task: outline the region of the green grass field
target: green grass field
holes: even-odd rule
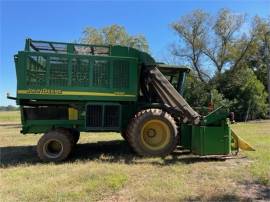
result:
[[[141,158],[136,156],[118,133],[97,134],[93,133],[83,133],[79,142],[68,161],[57,164],[40,162],[36,155],[35,147],[40,135],[20,135],[19,116],[19,112],[0,112],[0,130],[1,166],[0,195],[1,201],[120,201],[158,201],[209,200],[213,201],[252,200],[270,200],[270,121],[243,123],[233,125],[234,131],[256,148],[256,152],[241,152],[238,157],[225,160],[214,158],[202,158],[177,151],[165,158]]]
[[[1,123],[12,122],[20,122],[20,112],[18,111],[0,111],[0,125]]]

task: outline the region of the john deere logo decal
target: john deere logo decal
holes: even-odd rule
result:
[[[58,95],[63,93],[63,92],[62,90],[52,89],[28,89],[27,92],[27,94],[45,94],[52,95],[50,94],[54,95]]]

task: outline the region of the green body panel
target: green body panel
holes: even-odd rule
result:
[[[231,153],[231,133],[229,125],[229,121],[227,120],[228,114],[228,109],[225,107],[220,107],[203,118],[199,126],[188,124],[181,124],[180,141],[180,145],[185,149],[190,149],[194,154],[203,155],[225,155]]]
[[[180,144],[184,149],[188,149],[191,150],[192,130],[192,125],[190,124],[181,124],[180,140]]]
[[[73,104],[78,110],[78,120],[61,120],[53,119],[49,120],[43,119],[45,120],[25,120],[25,116],[23,113],[23,107],[21,107],[22,121],[22,128],[21,132],[24,134],[31,133],[43,133],[53,128],[63,127],[66,128],[75,128],[82,132],[93,131],[109,131],[120,132],[126,128],[129,122],[137,111],[138,108],[135,102],[126,102],[119,104],[119,102],[81,102]],[[103,107],[108,105],[113,106],[120,106],[120,115],[118,118],[120,123],[119,127],[115,127],[107,128],[103,126],[94,128],[95,127],[86,127],[86,109],[87,105],[99,105]]]
[[[42,100],[46,99],[61,100],[101,100],[116,101],[136,101],[138,89],[138,60],[134,58],[106,56],[92,56],[76,55],[58,54],[31,52],[18,52],[16,69],[17,77],[17,99],[38,99]],[[128,64],[125,74],[121,75],[117,74],[119,72],[114,72],[113,65],[116,63]],[[81,68],[81,72],[69,73],[76,68],[71,66],[72,61],[83,61],[85,64],[85,68]],[[47,58],[44,62],[44,66],[40,66],[35,64],[29,59],[30,57]],[[103,72],[94,71],[94,65],[95,61],[98,65],[97,61],[101,63],[101,68],[103,68]],[[54,71],[52,71],[52,64],[50,64],[51,58],[63,62],[63,64],[54,65]],[[125,82],[117,84],[116,82],[122,80],[123,78]],[[82,78],[81,84],[76,80]],[[87,69],[87,75],[83,70]],[[66,66],[63,67],[64,62]],[[106,64],[105,67],[102,63]],[[117,85],[121,85],[118,88]],[[60,75],[55,75],[57,73]]]
[[[55,127],[56,128],[62,127],[67,128],[74,128],[83,129],[84,124],[85,124],[83,120],[28,120],[24,122],[21,133],[41,133],[46,132]]]
[[[192,153],[200,155],[225,155],[230,154],[231,150],[231,131],[228,125],[224,124],[223,126],[192,126],[192,142],[191,147]]]
[[[201,125],[218,125],[222,124],[223,121],[228,117],[229,113],[229,109],[226,107],[220,107],[218,108],[212,112],[207,115],[208,116],[203,117],[202,122],[201,120]]]
[[[56,42],[44,41],[35,41],[27,38],[24,52],[20,50],[15,57],[17,80],[17,99],[24,99],[51,100],[69,100],[100,101],[136,101],[138,92],[139,80],[139,76],[142,64],[148,65],[155,64],[154,59],[148,54],[129,47],[115,46],[106,46]]]

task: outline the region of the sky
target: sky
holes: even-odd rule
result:
[[[265,17],[270,15],[270,0],[214,0],[208,1],[204,0],[168,1],[106,1],[99,1],[75,0],[43,1],[39,0],[33,1],[28,1],[0,0],[0,101],[0,106],[7,105],[15,105],[15,101],[9,100],[5,97],[8,91],[12,96],[16,96],[16,75],[13,57],[19,50],[24,50],[25,38],[31,38],[37,40],[44,40],[66,42],[72,42],[80,38],[85,27],[89,26],[99,28],[113,24],[118,24],[124,26],[130,35],[143,34],[149,42],[151,55],[159,61],[168,53],[168,48],[170,44],[177,40],[177,36],[170,27],[171,23],[179,20],[181,16],[187,14],[193,10],[198,9],[202,9],[213,14],[217,13],[219,9],[224,8],[230,9],[236,13],[245,13],[249,16],[260,15],[258,16]]]

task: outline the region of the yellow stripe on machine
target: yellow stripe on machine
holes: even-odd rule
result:
[[[120,96],[135,97],[135,95],[124,94],[118,93],[106,93],[90,92],[86,92],[70,91],[63,91],[63,95],[81,95],[85,96],[83,95],[96,96]]]
[[[126,94],[122,92],[107,93],[95,92],[76,91],[65,91],[59,90],[41,89],[33,90],[17,90],[17,93],[20,94],[28,94],[45,95],[58,95],[83,96],[112,96],[129,97],[136,97],[136,95],[128,94]]]

